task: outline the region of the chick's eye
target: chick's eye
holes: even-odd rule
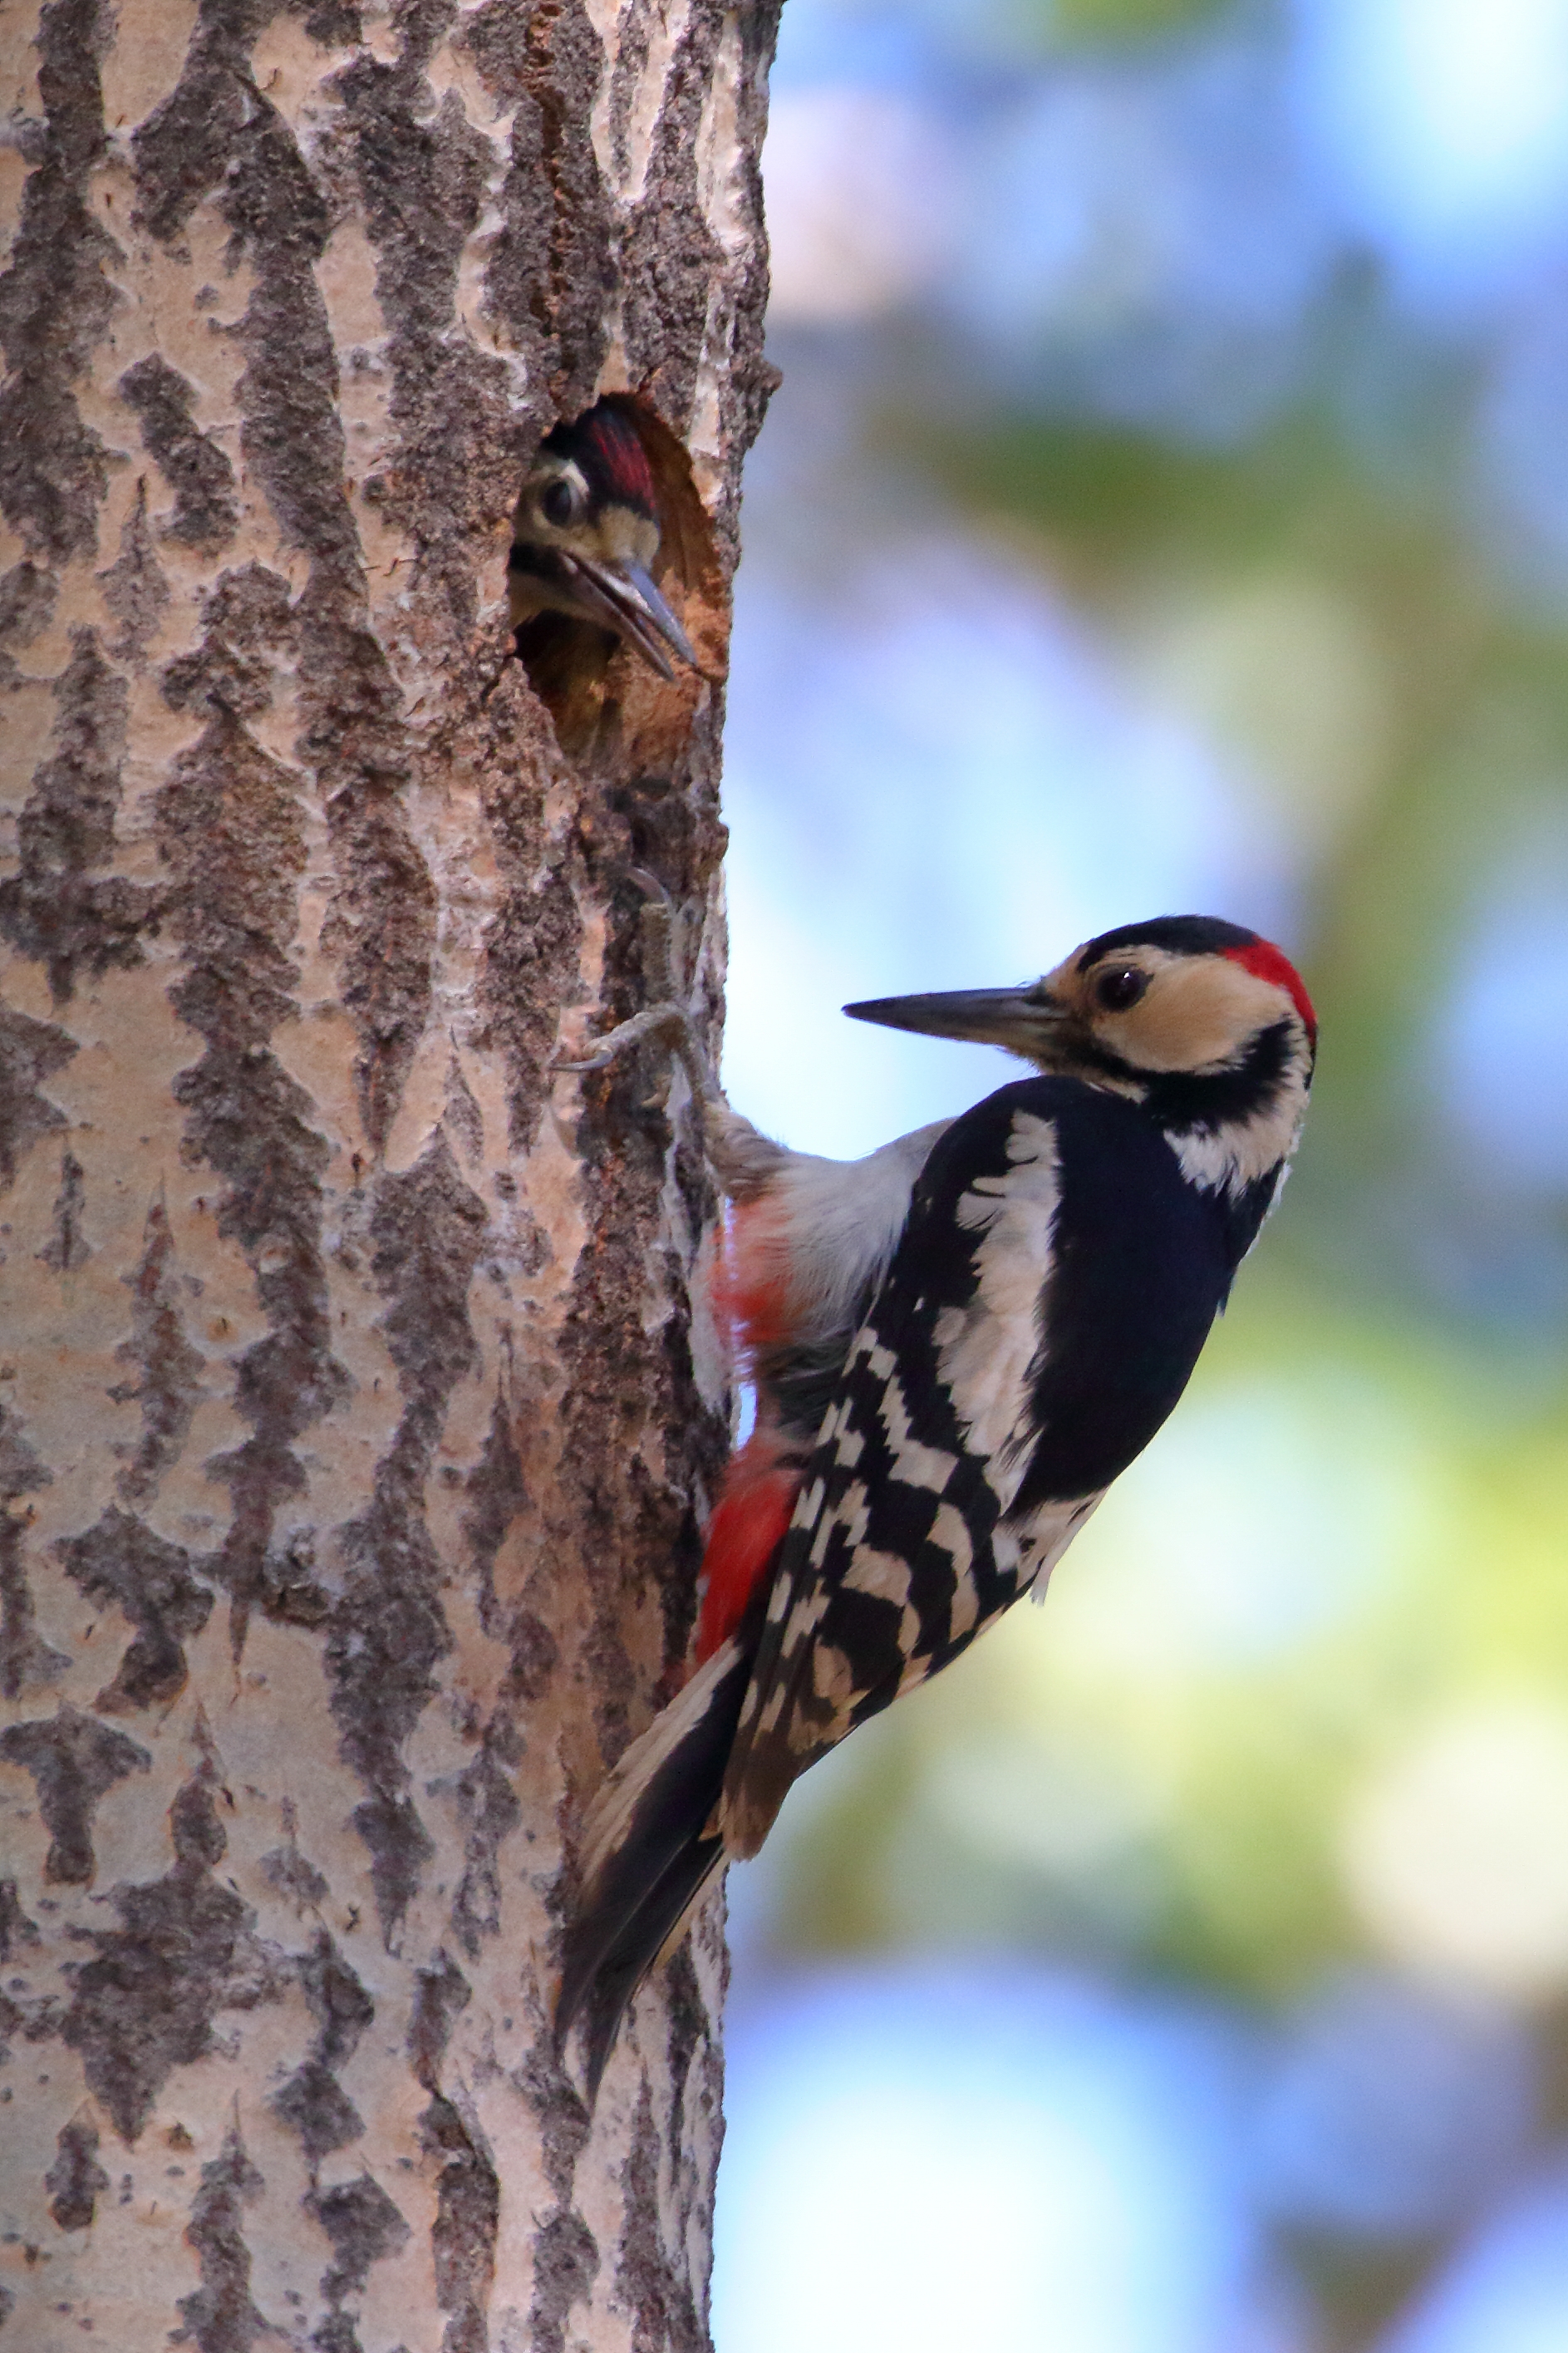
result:
[[[540,498],[540,510],[545,521],[557,528],[564,527],[573,521],[577,503],[576,495],[573,486],[563,479],[557,479],[545,488]]]
[[[1149,987],[1149,975],[1134,967],[1111,969],[1097,976],[1092,987],[1097,1004],[1104,1010],[1117,1012],[1129,1008],[1142,998]]]

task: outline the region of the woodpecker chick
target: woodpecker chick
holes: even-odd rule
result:
[[[1033,1065],[1035,1074],[854,1163],[794,1153],[762,1136],[721,1101],[677,1005],[655,1006],[602,1042],[592,1065],[662,1029],[673,1040],[700,1094],[714,1166],[736,1207],[723,1298],[758,1390],[756,1430],[731,1464],[708,1530],[696,1674],[617,1764],[587,1820],[581,1905],[567,1933],[557,2032],[585,2014],[589,2083],[596,2084],[625,2006],[716,1871],[760,1848],[794,1779],[859,1724],[948,1663],[1026,1590],[1041,1596],[1054,1562],[1173,1409],[1283,1179],[1306,1110],[1316,1050],[1316,1020],[1301,981],[1279,950],[1230,923],[1185,915],[1129,926],[1090,941],[1032,987],[867,1001],[845,1010],[885,1026],[1000,1045]]]
[[[661,541],[659,510],[652,468],[634,422],[616,402],[603,399],[579,419],[555,427],[543,441],[517,502],[508,568],[510,617],[515,631],[545,613],[562,615],[611,631],[635,648],[662,679],[674,679],[669,652],[694,668],[697,659],[684,630],[651,575]]]

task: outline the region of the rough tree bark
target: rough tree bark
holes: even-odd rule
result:
[[[740,464],[765,401],[758,157],[774,8],[741,0],[17,0],[6,29],[14,235],[0,306],[8,376],[0,408],[0,676],[10,852],[0,905],[0,2337],[28,2352],[285,2345],[332,2353],[704,2345],[724,1954],[716,1912],[640,2000],[592,2121],[551,2056],[545,2023],[576,1809],[682,1672],[705,1497],[727,1447],[726,1368],[690,1280],[717,1204],[678,1090],[654,1061],[586,1082],[552,1076],[552,1057],[643,1000],[647,929],[631,867],[652,868],[693,916],[694,975],[710,1021],[720,1004],[718,739]],[[518,664],[502,665],[505,520],[536,438],[607,387],[635,390],[690,454],[665,446],[685,580],[671,592],[714,678],[663,686],[625,653],[605,673],[585,748],[567,754]]]

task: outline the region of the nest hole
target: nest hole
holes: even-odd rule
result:
[[[638,738],[657,737],[661,756],[673,757],[688,734],[702,693],[723,675],[727,661],[730,605],[711,529],[684,445],[645,399],[617,391],[555,427],[540,444],[518,500],[508,569],[515,649],[535,694],[549,712],[563,749],[579,758],[630,728]]]

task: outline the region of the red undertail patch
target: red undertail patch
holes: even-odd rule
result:
[[[699,1664],[708,1661],[737,1628],[758,1583],[770,1567],[788,1527],[804,1475],[802,1464],[782,1457],[781,1441],[773,1432],[757,1430],[728,1467],[719,1500],[709,1526],[703,1567],[705,1588],[698,1629],[697,1655]]]
[[[789,1337],[792,1321],[787,1279],[787,1257],[775,1231],[776,1212],[771,1203],[761,1201],[742,1206],[732,1214],[725,1246],[712,1278],[710,1293],[717,1316],[728,1326],[743,1358],[753,1359],[758,1351],[779,1345]]]

